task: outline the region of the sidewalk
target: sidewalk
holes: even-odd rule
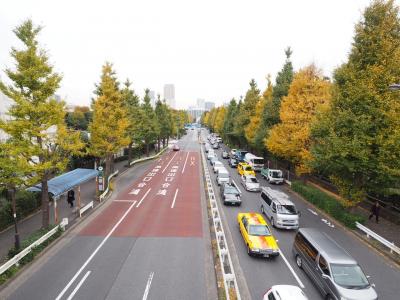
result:
[[[29,237],[32,233],[41,228],[42,220],[42,215],[40,210],[38,212],[18,223],[18,228],[21,241]],[[65,197],[61,197],[57,202],[58,216],[59,223],[64,218],[68,218],[70,224],[74,223],[79,217],[76,211],[76,207],[70,208]],[[10,248],[14,247],[14,226],[13,226],[0,233],[0,262],[2,262],[6,257]],[[95,199],[95,178],[81,185],[81,206],[83,206]],[[115,170],[119,170],[120,173],[127,169],[126,165],[128,161],[124,160],[125,161],[116,162],[114,166]],[[54,208],[52,204],[50,207],[50,223],[54,225]],[[94,201],[95,205],[97,205],[98,201]],[[78,204],[76,199],[74,205]],[[77,190],[75,193],[77,199]],[[149,154],[153,156],[153,153]]]

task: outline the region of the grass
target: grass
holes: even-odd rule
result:
[[[313,204],[347,227],[352,229],[356,229],[355,222],[364,223],[366,219],[365,217],[351,212],[347,210],[344,206],[333,197],[316,188],[302,183],[298,181],[294,181],[291,186],[292,190],[296,192],[305,198],[309,202]]]

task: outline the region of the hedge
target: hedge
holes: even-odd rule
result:
[[[15,265],[2,274],[0,276],[0,285],[16,274],[21,267],[30,262],[53,241],[59,237],[62,233],[62,230],[60,229],[45,241],[36,247],[32,248],[31,252],[19,261],[19,267],[15,266]],[[35,232],[27,238],[22,241],[20,249],[11,248],[8,253],[8,259],[10,259],[27,247],[58,225],[53,225],[46,229],[40,229]]]
[[[18,220],[22,219],[30,214],[40,208],[41,204],[40,193],[34,193],[22,190],[16,193],[16,204],[17,218]],[[4,230],[9,226],[13,224],[13,219],[11,202],[5,199],[0,199],[0,231]]]
[[[342,204],[332,197],[320,190],[311,186],[306,185],[298,181],[294,181],[291,186],[292,190],[296,192],[305,198],[309,202],[315,205],[346,226],[352,229],[355,229],[355,222],[364,223],[366,219],[365,217],[360,215],[349,212]]]

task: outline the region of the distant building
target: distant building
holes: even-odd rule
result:
[[[205,110],[208,111],[209,111],[215,107],[215,103],[213,102],[205,102]]]
[[[164,98],[166,101],[167,105],[171,106],[170,107],[175,109],[176,108],[175,99],[175,88],[173,84],[165,84],[164,87]]]
[[[154,108],[156,103],[156,97],[155,92],[154,90],[150,90],[149,93],[151,106]]]
[[[205,109],[197,107],[194,107],[192,106],[188,108],[187,113],[191,116],[195,123],[196,122],[200,122],[200,119],[201,117],[205,111]]]
[[[197,106],[199,109],[203,109],[204,111],[205,107],[205,100],[203,99],[198,98],[197,101]]]

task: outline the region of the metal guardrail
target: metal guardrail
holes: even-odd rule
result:
[[[371,237],[375,239],[381,243],[382,244],[389,248],[391,253],[395,252],[396,253],[399,255],[400,255],[400,247],[396,246],[393,242],[390,242],[382,237],[376,233],[358,222],[356,222],[356,226],[357,228],[365,233],[367,233],[366,234],[368,238]]]
[[[32,251],[32,249],[36,247],[42,243],[54,234],[60,229],[64,230],[66,225],[68,225],[68,218],[63,218],[62,222],[57,226],[48,232],[40,238],[33,243],[17,254],[12,258],[2,265],[0,267],[0,275],[2,274],[14,265],[18,265],[19,261],[28,254]]]
[[[215,234],[217,239],[218,253],[220,263],[221,271],[223,275],[224,284],[226,299],[230,300],[230,295],[229,291],[233,288],[237,300],[241,299],[237,282],[231,258],[220,215],[218,206],[212,184],[211,179],[207,166],[207,162],[204,155],[203,147],[201,147],[201,152],[205,177],[211,210]]]
[[[84,212],[90,208],[93,208],[94,207],[94,203],[95,202],[91,201],[90,202],[81,208],[79,210],[79,217],[81,217]]]
[[[119,172],[118,170],[116,171],[109,176],[107,182],[107,188],[99,197],[99,201],[101,202],[105,197],[109,191],[110,183],[111,179],[116,176]]]

